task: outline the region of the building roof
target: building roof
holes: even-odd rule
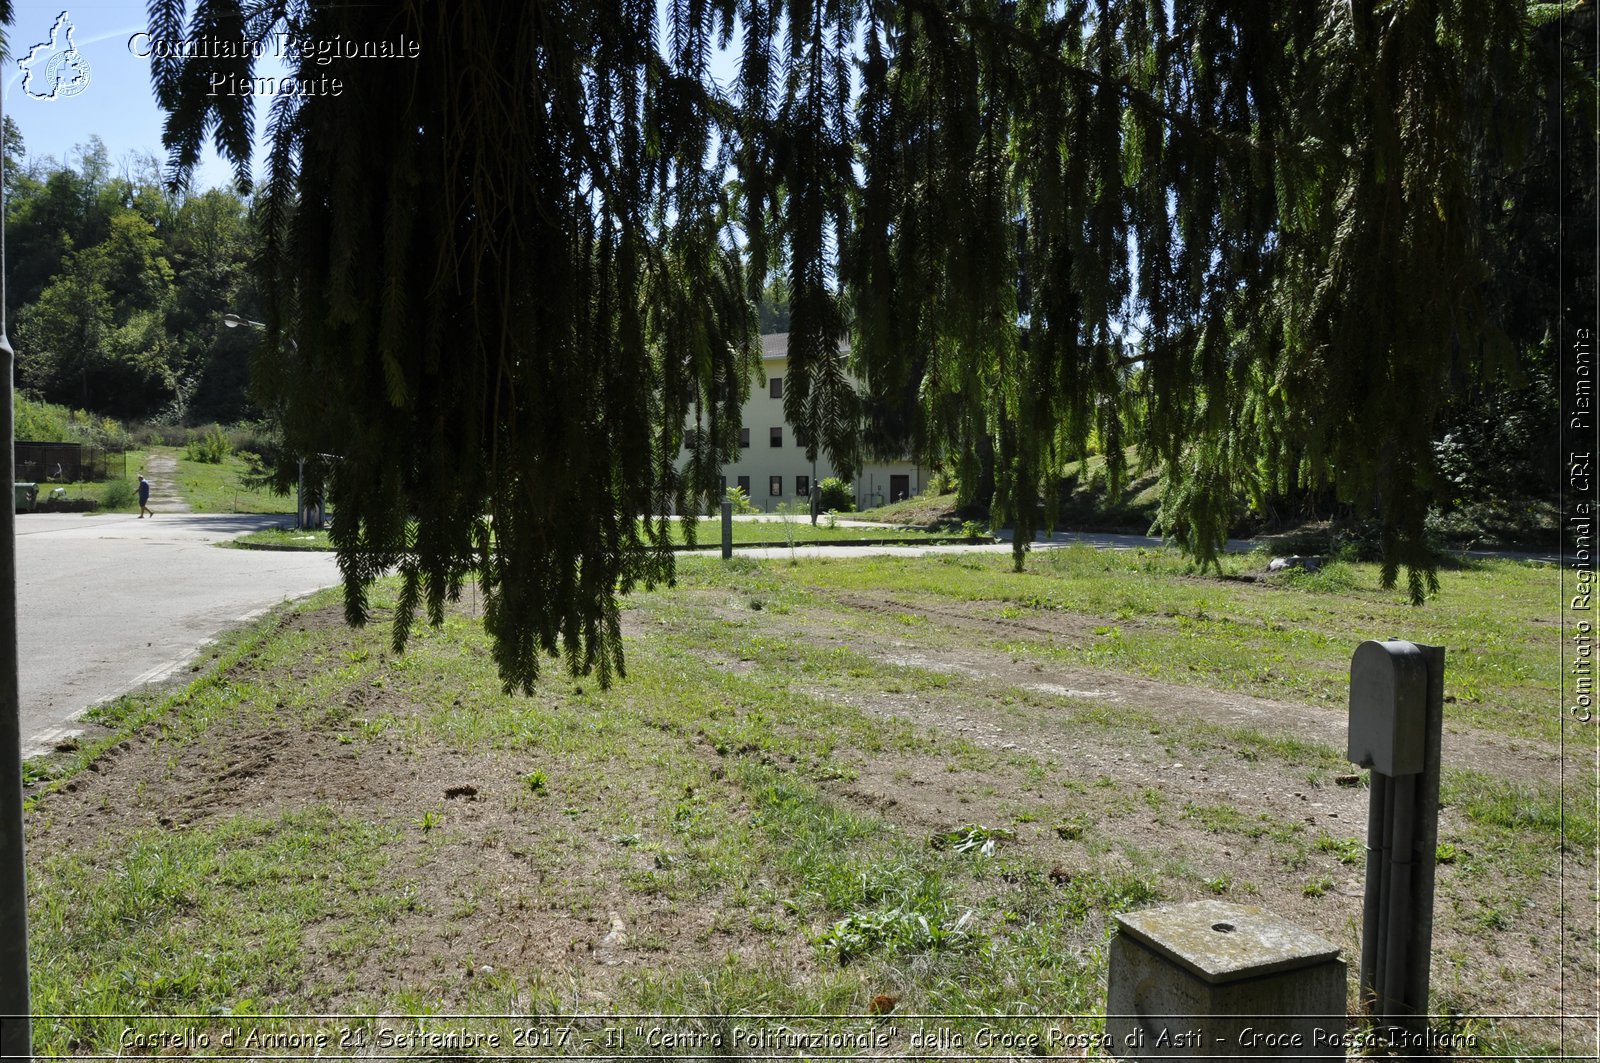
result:
[[[762,356],[764,360],[774,360],[788,357],[788,333],[774,333],[761,335]],[[847,337],[840,342],[839,348],[841,352],[848,352],[851,348]]]

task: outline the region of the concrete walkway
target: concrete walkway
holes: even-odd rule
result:
[[[183,500],[177,484],[177,459],[169,454],[155,453],[147,456],[142,473],[151,485],[151,493],[148,505],[152,512],[159,514],[186,514],[191,512],[189,505]]]
[[[1040,534],[1034,540],[1035,548],[1077,544],[1089,545],[1101,549],[1125,550],[1162,548],[1171,545],[1168,541],[1157,537],[1125,533],[1058,531],[1050,535]],[[1546,564],[1561,564],[1560,558],[1553,552],[1485,549],[1470,549],[1463,552],[1467,558],[1515,560]],[[1250,540],[1228,539],[1223,547],[1223,553],[1246,553],[1265,548],[1267,544]],[[840,518],[835,521],[836,527],[899,529],[905,525]],[[732,517],[735,522],[780,523],[786,518],[773,514],[745,514]],[[1011,540],[1011,529],[1001,529],[992,533],[1009,551]],[[883,547],[846,547],[847,552],[859,553],[864,550],[885,551],[897,548]],[[734,552],[755,556],[750,549],[742,549],[736,543]],[[809,515],[803,515],[796,519],[809,524]],[[963,545],[967,549],[995,549]],[[952,546],[937,548],[948,551]]]
[[[1011,530],[1003,529],[994,533],[999,542],[991,544],[973,544],[950,540],[945,545],[905,546],[796,545],[792,555],[805,557],[847,557],[871,554],[906,556],[918,556],[956,552],[1011,552]],[[1057,531],[1051,536],[1040,535],[1033,541],[1032,550],[1045,550],[1074,545],[1086,545],[1098,549],[1123,550],[1172,548],[1172,543],[1157,537],[1118,533]],[[1468,558],[1510,560],[1559,565],[1561,559],[1552,553],[1502,550],[1470,550],[1465,552]],[[735,556],[762,558],[785,558],[791,556],[789,547],[746,547],[734,543]],[[1250,540],[1228,539],[1222,548],[1225,554],[1243,554],[1265,548],[1266,544]],[[899,527],[856,521],[854,526],[871,527]],[[718,539],[704,540],[714,546]]]

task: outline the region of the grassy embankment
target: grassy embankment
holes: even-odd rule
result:
[[[193,513],[293,514],[294,504],[293,497],[275,495],[266,489],[250,487],[243,482],[250,466],[237,452],[225,453],[218,462],[196,461],[181,448],[161,448],[177,460],[176,487]]]
[[[1559,602],[1548,571],[1499,562],[1444,572],[1441,600],[1421,610],[1378,588],[1372,566],[1335,565],[1314,576],[1250,581],[1259,559],[1229,559],[1229,578],[1199,577],[1169,552],[1100,553],[1077,549],[1035,555],[1020,575],[1000,556],[782,563],[683,558],[680,586],[628,599],[629,676],[606,691],[550,667],[532,698],[501,694],[471,597],[396,657],[382,623],[352,632],[328,596],[218,646],[209,672],[167,701],[128,697],[99,712],[112,737],[34,772],[41,785],[29,804],[36,1010],[47,1013],[213,1014],[188,1024],[210,1032],[300,1029],[367,1037],[429,1014],[512,1014],[528,1020],[438,1020],[430,1027],[499,1035],[504,1055],[525,1028],[558,1037],[558,1013],[744,1015],[668,1022],[753,1057],[748,1035],[787,1013],[843,1017],[787,1024],[794,1030],[891,1035],[901,1052],[918,1026],[975,1040],[982,1028],[1058,1038],[1099,1031],[1111,915],[1157,902],[1219,897],[1265,906],[1357,953],[1365,795],[1341,755],[1348,658],[1358,640],[1394,634],[1449,646],[1447,767],[1435,940],[1434,1007],[1483,1054],[1548,1051],[1560,1029],[1553,1021],[1479,1019],[1472,1014],[1582,1012],[1558,988],[1594,980],[1584,906],[1559,913],[1560,884],[1579,894],[1593,874],[1593,790],[1559,787],[1561,710],[1553,688]],[[124,1030],[156,1035],[175,1024],[72,1017],[38,1023],[42,1051],[116,1052]],[[623,1053],[662,1051],[632,1024],[595,1019],[549,1055],[604,1052],[606,1027],[621,1028]],[[343,1022],[253,1016],[333,1011],[367,1017]],[[896,1022],[895,1014],[1011,1016]]]

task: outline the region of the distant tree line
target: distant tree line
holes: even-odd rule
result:
[[[5,119],[8,304],[19,387],[31,397],[125,420],[158,420],[172,423],[229,422],[258,415],[249,397],[250,361],[260,337],[223,327],[222,314],[250,307],[254,295],[248,267],[258,241],[249,201],[231,190],[213,189],[189,195],[163,186],[159,162],[151,155],[132,155],[114,166],[98,136],[79,146],[71,158],[29,160],[18,127]]]

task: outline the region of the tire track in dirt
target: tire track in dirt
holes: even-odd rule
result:
[[[927,650],[856,629],[849,631],[861,652],[892,664],[983,679],[1055,697],[1101,700],[1155,714],[1180,726],[1185,722],[1251,729],[1343,750],[1347,739],[1347,713],[1344,705],[1320,706],[1137,676],[1101,668],[1017,661],[1008,653],[971,646]],[[931,626],[948,632],[977,633],[987,641],[1031,641],[1057,649],[1070,648],[1105,621],[1079,614],[1046,610],[1038,621],[1029,621],[983,614],[988,602],[967,607],[847,593],[821,596],[843,608],[829,610],[812,625],[795,625],[795,633],[819,637],[839,634],[842,620],[857,612],[885,618],[908,614],[926,618]],[[1561,775],[1560,749],[1535,739],[1515,738],[1455,726],[1447,719],[1444,740],[1445,766],[1467,768],[1495,776],[1529,782],[1547,781]]]
[[[849,778],[824,785],[835,797],[926,838],[973,823],[1014,830],[1014,845],[1063,883],[1081,874],[1150,876],[1165,901],[1194,900],[1225,892],[1318,931],[1358,956],[1362,868],[1341,858],[1340,844],[1358,844],[1365,831],[1368,792],[1338,784],[1326,762],[1274,755],[1271,740],[1292,737],[1342,754],[1347,734],[1344,707],[1301,704],[1016,656],[986,644],[1030,640],[1070,650],[1069,637],[1102,621],[1060,613],[1040,622],[981,614],[996,603],[958,604],[821,592],[811,586],[812,601],[783,611],[741,608],[722,591],[698,596],[693,608],[777,639],[842,647],[884,664],[950,676],[948,684],[904,686],[888,675],[853,675],[815,681],[791,676],[789,690],[970,743],[977,756],[942,741],[925,750],[859,754]],[[1555,880],[1542,871],[1517,872],[1473,859],[1440,869],[1433,979],[1439,989],[1532,1015],[1553,1007],[1548,955],[1536,942],[1562,935]],[[1502,736],[1452,731],[1446,735],[1446,763],[1494,775],[1509,782],[1548,781],[1558,772],[1556,752]],[[1486,935],[1480,919],[1485,898],[1521,897],[1519,932]],[[1475,833],[1461,808],[1444,809],[1440,834],[1469,850]],[[719,669],[760,673],[760,665],[708,646],[697,653]],[[1251,731],[1267,741],[1252,748],[1229,736],[1232,731]],[[1488,951],[1492,966],[1460,962]],[[926,622],[901,628],[906,613]]]

